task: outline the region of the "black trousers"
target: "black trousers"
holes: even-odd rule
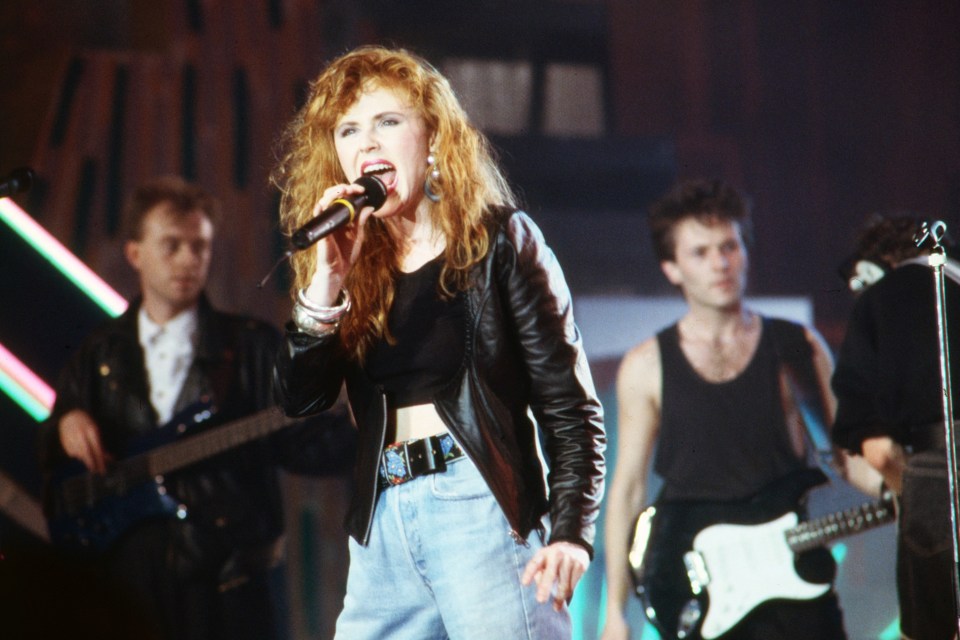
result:
[[[178,522],[157,522],[145,525],[119,541],[105,558],[106,577],[133,598],[164,640],[278,640],[283,637],[283,626],[277,618],[282,614],[275,605],[278,600],[275,588],[283,580],[272,580],[271,571],[245,572],[241,578],[224,582],[223,569],[230,557],[230,551],[207,548],[202,550],[183,545],[183,537],[177,533]]]
[[[902,634],[913,640],[952,640],[958,632],[953,577],[954,567],[950,512],[951,498],[947,473],[946,453],[941,451],[928,451],[909,455],[904,473],[902,494],[900,503],[897,568],[897,582]]]

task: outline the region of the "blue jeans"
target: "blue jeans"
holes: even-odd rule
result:
[[[350,539],[350,565],[344,606],[336,625],[337,640],[522,640],[547,640],[571,638],[572,626],[567,607],[555,612],[550,602],[541,604],[535,601],[535,585],[525,587],[519,582],[526,564],[542,543],[537,532],[531,533],[526,542],[517,542],[511,537],[509,524],[475,465],[467,457],[449,463],[446,471],[421,477],[382,491],[378,498],[369,543],[366,547]]]

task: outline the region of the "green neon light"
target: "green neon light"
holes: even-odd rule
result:
[[[0,368],[0,389],[13,400],[25,411],[38,422],[41,422],[47,418],[50,412],[48,408],[26,391]]]
[[[830,550],[834,558],[838,565],[842,564],[848,553],[848,548],[846,543],[839,543],[834,545]]]
[[[898,640],[901,638],[899,617],[896,617],[887,628],[882,631],[878,637],[878,640]]]
[[[8,198],[0,198],[0,218],[24,240],[68,279],[112,317],[118,317],[127,308],[127,301],[114,290],[40,225]]]

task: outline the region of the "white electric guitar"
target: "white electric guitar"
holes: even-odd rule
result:
[[[890,498],[801,523],[793,506],[807,490],[827,479],[817,470],[802,470],[786,477],[747,501],[732,503],[676,503],[650,507],[640,515],[631,533],[630,564],[637,593],[643,602],[646,614],[664,638],[683,640],[711,640],[729,631],[758,606],[772,599],[809,600],[826,594],[831,588],[830,576],[821,581],[804,579],[797,571],[797,554],[820,547],[831,541],[893,521],[895,508]]]

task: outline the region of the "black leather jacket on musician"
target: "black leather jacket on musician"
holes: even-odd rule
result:
[[[535,224],[523,212],[503,213],[492,236],[492,249],[475,270],[475,284],[465,295],[467,343],[463,366],[446,387],[433,398],[436,410],[460,445],[482,473],[516,534],[524,538],[539,525],[539,519],[549,508],[552,530],[550,541],[572,541],[585,546],[592,556],[595,525],[604,486],[606,441],[601,410],[572,311],[571,297],[558,263]],[[337,335],[321,338],[307,336],[288,324],[287,348],[279,353],[276,376],[282,405],[289,415],[308,415],[333,405],[344,380],[360,433],[354,497],[346,518],[347,533],[366,545],[376,497],[378,468],[386,431],[386,397],[355,361],[344,356]],[[537,451],[536,430],[527,413],[530,408],[542,433],[543,449],[549,465],[549,502]]]
[[[277,463],[294,472],[316,474],[347,472],[342,457],[351,457],[355,448],[355,430],[343,411],[333,413],[320,429],[314,421],[285,428],[270,436],[232,449],[168,475],[164,483],[170,493],[187,506],[189,515],[180,531],[185,547],[199,552],[198,563],[241,553],[235,560],[255,571],[274,561],[270,553],[283,531],[282,502],[276,470]],[[41,461],[48,475],[68,461],[59,440],[57,423],[64,414],[77,408],[87,411],[98,425],[105,450],[120,458],[129,441],[157,429],[157,418],[150,401],[143,351],[138,341],[137,317],[140,304],[137,300],[121,317],[109,320],[88,337],[60,376],[54,410],[41,428]],[[201,298],[198,319],[199,335],[194,359],[177,406],[181,408],[209,393],[218,413],[200,428],[209,428],[247,416],[275,404],[271,373],[281,339],[278,332],[267,324],[244,317],[218,312]]]

